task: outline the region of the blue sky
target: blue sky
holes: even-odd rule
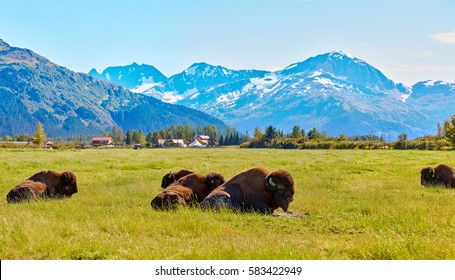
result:
[[[394,81],[410,86],[416,82],[429,79],[455,82],[455,0],[414,1],[408,0],[241,0],[193,0],[134,0],[130,1],[104,0],[42,0],[38,1],[14,0],[0,0],[0,38],[11,45],[30,49],[69,69],[80,72],[88,72],[92,67],[101,70],[109,66],[126,65],[134,62],[154,65],[167,76],[181,72],[195,62],[205,62],[234,69],[255,69],[276,70],[325,52],[340,51],[364,60],[377,68]]]

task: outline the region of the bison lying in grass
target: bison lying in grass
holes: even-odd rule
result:
[[[270,172],[264,168],[260,167],[256,167],[240,173],[211,192],[201,203],[201,208],[209,208],[218,209],[225,207],[238,211],[256,211],[264,213],[271,213],[278,208],[282,208],[286,213],[288,209],[289,203],[293,201],[294,189],[294,181],[292,177],[287,171],[281,170]]]
[[[194,173],[193,171],[185,169],[183,169],[177,172],[170,172],[163,176],[161,186],[164,190],[166,188],[173,183],[181,178],[190,174]]]
[[[167,187],[151,201],[151,206],[156,209],[166,210],[174,208],[179,205],[198,204],[214,189],[224,183],[224,179],[222,175],[215,173],[209,173],[206,177],[196,173],[192,173],[179,179]]]
[[[455,170],[449,166],[445,164],[441,164],[434,168],[430,167],[426,167],[421,170],[421,185],[443,185],[448,188],[455,188]]]
[[[66,171],[61,173],[51,170],[43,171],[35,174],[26,180],[20,183],[10,190],[6,198],[9,203],[24,201],[36,200],[40,198],[57,198],[70,197],[78,191],[76,175],[70,171]]]

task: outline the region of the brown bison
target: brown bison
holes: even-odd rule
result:
[[[448,188],[452,188],[455,187],[455,170],[449,166],[445,164],[441,164],[434,168],[430,167],[426,167],[421,170],[421,185],[443,185]]]
[[[227,207],[237,211],[256,211],[264,213],[273,213],[273,211],[280,207],[287,213],[289,203],[293,201],[294,189],[294,181],[292,177],[287,171],[281,170],[270,172],[261,167],[256,167],[240,173],[211,192],[201,203],[201,208],[211,208],[218,209],[222,207]]]
[[[23,201],[36,200],[40,198],[58,198],[69,197],[78,192],[77,181],[75,174],[70,171],[67,171],[60,173],[50,170],[44,171],[35,174],[26,180],[15,186],[7,195],[7,202],[11,203]]]
[[[164,176],[163,175],[161,186],[164,190],[166,188],[173,183],[181,178],[190,174],[194,173],[193,171],[185,169],[183,169],[177,172],[170,172]]]
[[[179,205],[196,204],[198,205],[211,191],[225,182],[225,181],[222,175],[215,173],[210,173],[205,177],[197,173],[193,173],[183,177],[171,184],[155,197],[151,202],[151,206],[154,208],[163,210],[175,208]]]

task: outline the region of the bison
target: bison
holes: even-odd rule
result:
[[[201,203],[201,208],[210,208],[219,209],[222,207],[230,208],[236,211],[255,211],[263,213],[271,213],[278,208],[282,208],[286,213],[288,209],[289,203],[293,201],[294,189],[294,180],[289,172],[282,170],[278,170],[271,172],[262,167],[256,167],[240,173],[211,192]]]
[[[35,174],[26,180],[20,183],[10,190],[6,198],[8,203],[11,203],[23,201],[36,200],[40,198],[57,198],[70,197],[78,191],[76,175],[70,171],[65,171],[61,173],[51,170],[47,170]]]
[[[170,172],[164,176],[163,175],[161,186],[164,190],[166,188],[173,183],[181,178],[190,174],[194,173],[193,171],[185,169],[183,169],[175,173]]]
[[[436,185],[437,183],[434,176],[434,169],[431,167],[426,167],[421,169],[421,185]]]
[[[209,173],[206,177],[196,173],[193,173],[183,177],[171,184],[155,197],[151,202],[151,206],[156,209],[166,210],[175,208],[179,205],[196,204],[198,205],[211,191],[225,182],[223,176],[217,173]]]
[[[449,166],[445,164],[441,164],[434,168],[430,167],[426,167],[421,170],[421,185],[443,185],[448,188],[455,188],[455,170]]]

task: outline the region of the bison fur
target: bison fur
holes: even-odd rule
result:
[[[35,174],[29,178],[15,186],[7,195],[7,202],[11,203],[25,201],[36,200],[42,198],[58,198],[69,197],[78,192],[77,179],[75,174],[70,171],[65,171],[61,173],[51,170],[47,170]]]
[[[163,176],[161,186],[164,189],[173,183],[181,178],[190,174],[194,173],[193,171],[185,169],[183,169],[177,172],[170,172]]]
[[[179,179],[175,182],[171,184],[159,193],[151,202],[151,206],[156,209],[165,210],[176,208],[179,205],[198,205],[211,191],[225,182],[223,176],[217,173],[209,173],[206,177],[196,173],[192,173]]]
[[[434,168],[430,167],[426,167],[421,170],[421,185],[442,185],[448,188],[455,188],[455,170],[449,166],[445,164],[440,164]]]
[[[230,208],[236,211],[255,211],[263,213],[273,213],[274,210],[281,208],[287,213],[289,205],[293,200],[294,190],[294,180],[289,172],[282,170],[278,170],[271,172],[262,167],[256,167],[240,173],[211,192],[201,203],[202,208],[220,209],[225,207]]]

